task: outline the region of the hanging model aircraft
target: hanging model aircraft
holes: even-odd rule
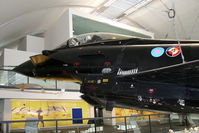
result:
[[[112,110],[113,107],[135,108],[142,109],[153,110],[182,113],[199,113],[199,41],[180,41],[180,43],[175,40],[161,40],[145,39],[115,34],[105,33],[96,33],[92,34],[85,34],[70,39],[59,47],[53,50],[44,50],[41,55],[32,56],[30,61],[28,61],[14,68],[15,71],[31,77],[50,79],[50,78],[57,79],[70,80],[76,82],[80,82],[81,86],[82,98],[90,104],[97,106],[104,107],[108,110]]]

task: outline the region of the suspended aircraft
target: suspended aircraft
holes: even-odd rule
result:
[[[90,104],[98,107],[102,107],[111,110],[115,107],[131,108],[181,113],[199,113],[199,41],[167,40],[159,40],[135,37],[123,35],[107,33],[91,33],[81,35],[71,38],[60,46],[52,50],[46,50],[42,51],[42,54],[30,57],[30,60],[14,68],[14,71],[31,77],[47,79],[67,80],[81,83],[81,88],[82,98]]]

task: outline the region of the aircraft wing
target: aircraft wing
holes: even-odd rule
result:
[[[199,60],[193,60],[195,61],[191,61],[174,65],[170,66],[153,69],[145,71],[139,72],[138,73],[126,76],[120,76],[121,80],[127,80],[132,79],[137,80],[148,81],[157,82],[174,83],[181,83],[179,84],[186,83],[184,82],[194,85],[195,87],[199,87],[199,83],[195,81],[199,81]],[[186,82],[188,81],[190,81],[191,82]]]

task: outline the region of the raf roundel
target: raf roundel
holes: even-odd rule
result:
[[[179,55],[181,51],[180,47],[170,47],[166,49],[166,55],[170,57],[175,57]]]
[[[163,55],[164,53],[164,48],[160,47],[155,47],[157,48],[153,48],[151,51],[151,55],[154,57],[159,57]]]

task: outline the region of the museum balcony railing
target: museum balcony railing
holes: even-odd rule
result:
[[[34,118],[30,118],[26,120],[20,121],[0,121],[1,125],[1,132],[8,133],[15,133],[19,132],[21,133],[25,132],[30,133],[41,133],[45,132],[66,133],[109,133],[113,132],[116,133],[126,133],[130,132],[139,133],[169,133],[173,131],[184,131],[187,126],[188,125],[182,125],[179,118],[170,116],[173,114],[153,114],[151,115],[134,115],[130,116],[114,117],[106,117],[90,118],[68,119],[59,119],[41,120],[37,120]]]
[[[80,87],[79,84],[74,83],[66,81],[51,80],[47,80],[37,79],[25,76],[21,74],[14,72],[10,70],[8,70],[0,69],[0,88],[17,88],[16,85],[21,84],[36,84],[39,86],[32,88],[28,88],[31,89],[41,89],[41,87],[45,88],[45,90],[52,90],[56,91],[62,89],[64,89],[68,91],[79,91]]]

